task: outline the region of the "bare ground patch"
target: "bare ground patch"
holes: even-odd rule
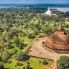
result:
[[[42,37],[44,38],[40,38],[37,40],[32,44],[30,49],[29,50],[28,55],[31,56],[42,58],[47,58],[52,60],[56,60],[58,57],[58,53],[55,52],[47,49],[46,51],[46,47],[45,49],[42,45],[42,43],[44,40],[45,42],[47,37]]]

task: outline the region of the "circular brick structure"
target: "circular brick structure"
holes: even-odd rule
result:
[[[46,41],[45,42],[45,46],[53,50],[54,50],[59,53],[69,53],[69,35],[64,34],[64,32],[61,28],[60,26],[59,26],[56,32],[51,35],[52,36],[47,37]]]

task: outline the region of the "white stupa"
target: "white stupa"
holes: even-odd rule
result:
[[[48,8],[47,12],[44,14],[51,16],[52,14],[51,10]]]
[[[53,16],[57,17],[57,14],[53,13],[52,12],[49,7],[48,10],[44,13],[49,16]]]

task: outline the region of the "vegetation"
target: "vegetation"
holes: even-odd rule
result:
[[[4,65],[1,61],[0,64],[0,69],[4,69]]]
[[[20,61],[25,61],[29,59],[29,58],[30,57],[25,54],[21,52],[20,51],[17,55],[17,60]]]
[[[28,61],[27,64],[22,68],[25,69],[33,69],[30,65],[30,63]]]
[[[58,17],[50,17],[45,15],[41,15],[47,10],[39,9],[34,9],[18,8],[5,8],[3,9],[4,8],[0,9],[0,62],[3,62],[1,63],[2,65],[0,66],[3,66],[4,63],[4,67],[10,69],[22,69],[26,68],[23,66],[26,65],[26,67],[29,67],[27,68],[32,67],[34,69],[40,69],[41,67],[45,68],[47,64],[48,66],[50,62],[46,61],[43,61],[43,59],[34,58],[30,57],[27,56],[27,52],[26,52],[30,46],[30,44],[37,36],[38,35],[44,36],[49,35],[51,35],[56,29],[59,24],[61,24],[66,34],[69,34],[69,18],[66,18],[62,15],[59,16],[58,14]],[[29,59],[30,65],[25,62],[28,61]]]
[[[44,65],[47,65],[48,64],[48,60],[44,59],[43,62]]]
[[[69,68],[69,57],[67,56],[61,56],[59,60],[58,61],[58,69],[62,69]]]
[[[9,53],[5,51],[2,55],[2,60],[5,62],[7,62],[10,56],[10,54]]]

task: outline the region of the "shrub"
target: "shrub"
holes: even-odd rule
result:
[[[2,57],[0,55],[0,61],[2,61]]]
[[[33,69],[30,64],[31,63],[27,63],[23,68],[24,69]]]
[[[25,43],[20,41],[18,37],[15,41],[15,42],[17,46],[18,47],[20,48],[18,49],[23,49],[25,47]]]
[[[12,61],[10,60],[8,60],[8,63],[12,63]]]
[[[69,68],[69,57],[67,56],[61,56],[59,60],[57,61],[57,65],[58,69],[62,69]]]
[[[44,34],[40,34],[39,38],[46,37],[46,35]]]
[[[4,69],[4,65],[1,61],[0,64],[0,69]]]
[[[25,54],[21,52],[18,52],[17,56],[17,60],[20,61],[25,61],[29,59],[29,58],[30,57]]]
[[[7,62],[8,58],[9,60],[10,54],[6,51],[4,51],[2,55],[2,60],[5,62]]]
[[[28,38],[35,38],[37,36],[33,33],[31,34],[30,35],[29,33]]]
[[[44,59],[43,62],[44,65],[47,65],[48,64],[48,60]]]
[[[23,66],[23,69],[25,69],[25,66]]]
[[[17,52],[17,50],[15,49],[11,49],[9,52],[10,55],[16,54]]]
[[[25,45],[23,42],[19,42],[19,46],[18,44],[19,49],[23,49]]]
[[[18,66],[22,66],[23,64],[19,62],[17,62],[16,65]]]
[[[6,49],[10,49],[14,47],[11,45],[6,45],[5,47]]]
[[[12,43],[11,41],[7,41],[5,48],[8,49],[9,49],[13,48]]]

